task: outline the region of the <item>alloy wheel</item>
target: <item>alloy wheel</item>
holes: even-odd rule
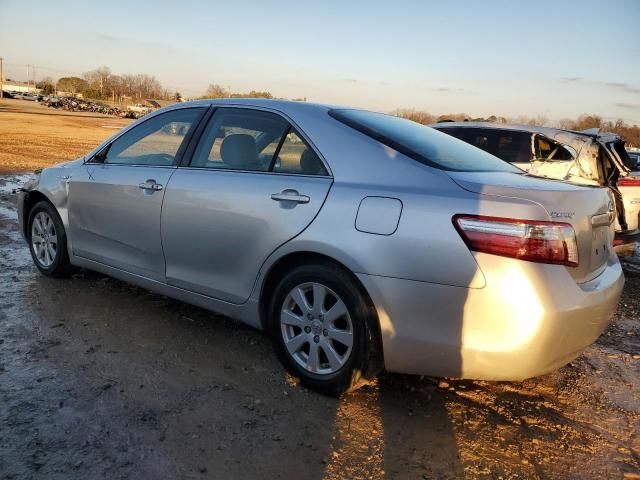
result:
[[[51,266],[55,260],[58,250],[58,241],[54,222],[48,213],[41,211],[36,214],[33,220],[31,230],[31,242],[34,254],[38,262],[42,267],[47,268]]]
[[[282,336],[286,350],[299,366],[314,374],[328,375],[336,372],[347,362],[351,354],[354,340],[354,330],[351,317],[343,300],[331,289],[319,283],[311,282],[295,286],[285,298],[280,314],[280,323]]]

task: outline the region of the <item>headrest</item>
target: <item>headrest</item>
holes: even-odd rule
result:
[[[220,148],[220,154],[223,162],[231,167],[242,168],[254,168],[259,164],[255,141],[253,136],[246,134],[231,134],[224,139]]]
[[[321,161],[313,151],[306,148],[300,159],[300,169],[302,173],[309,174],[320,174],[324,173],[324,166]]]

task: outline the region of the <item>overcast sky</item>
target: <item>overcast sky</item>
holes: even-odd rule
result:
[[[589,112],[640,124],[640,0],[574,1],[491,1],[474,2],[410,1],[302,1],[159,1],[77,1],[51,2],[0,0],[0,54],[5,60],[5,78],[27,79],[26,63],[36,65],[37,76],[64,76],[106,65],[115,73],[148,73],[156,76],[165,86],[187,95],[202,95],[208,83],[217,83],[237,91],[267,90],[282,98],[306,97],[312,101],[351,105],[385,111],[401,108],[414,108],[436,113],[465,112],[473,116],[504,115],[544,115],[553,120]]]

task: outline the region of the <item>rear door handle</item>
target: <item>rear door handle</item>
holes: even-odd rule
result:
[[[302,204],[310,202],[310,197],[305,195],[300,195],[298,191],[291,189],[287,189],[279,193],[275,193],[271,195],[271,199],[275,201],[282,202],[293,202]]]
[[[163,185],[156,183],[156,181],[152,179],[150,179],[145,182],[138,185],[140,189],[154,191],[159,191],[163,189]]]

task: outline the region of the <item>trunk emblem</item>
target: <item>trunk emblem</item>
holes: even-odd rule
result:
[[[552,211],[550,214],[552,218],[572,218],[575,216],[575,212],[560,212]]]

